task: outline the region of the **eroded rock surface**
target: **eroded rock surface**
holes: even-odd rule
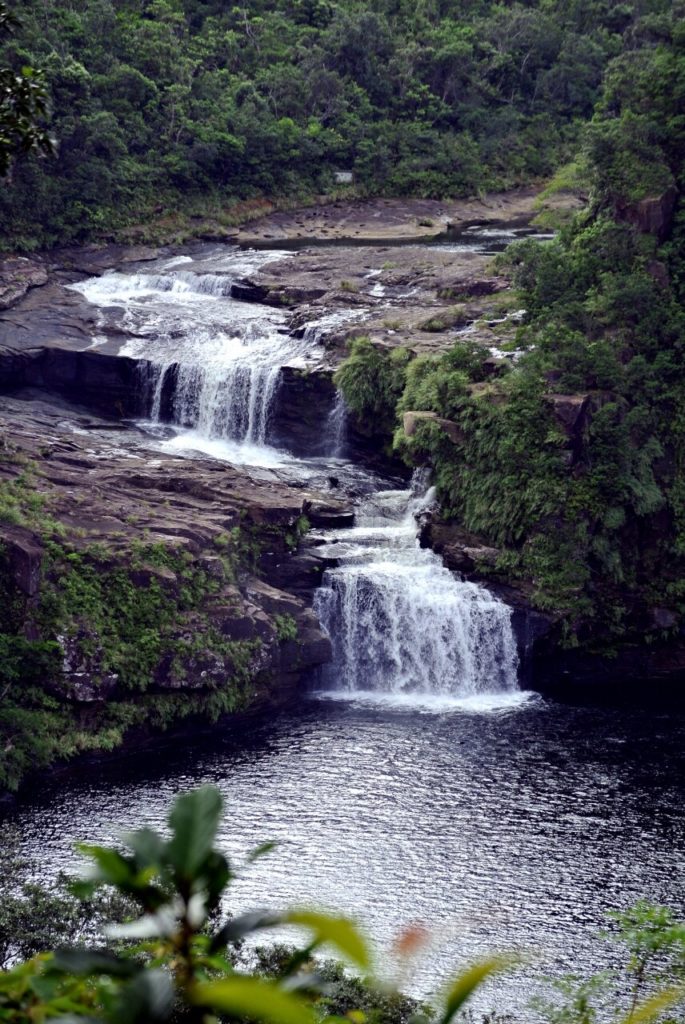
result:
[[[533,189],[519,189],[504,193],[492,194],[484,198],[455,200],[404,199],[343,200],[299,210],[274,213],[244,226],[237,237],[244,244],[304,239],[313,237],[325,239],[354,239],[359,241],[429,239],[448,229],[474,223],[509,222],[526,223],[536,211],[537,190]],[[581,204],[573,195],[555,197],[555,206],[574,208]]]
[[[14,522],[0,524],[0,546],[5,565],[5,580],[23,608],[23,631],[27,639],[47,638],[43,602],[47,591],[61,591],[58,576],[74,565],[74,573],[126,573],[133,601],[136,593],[165,595],[180,610],[164,644],[171,653],[160,658],[143,690],[148,694],[186,691],[216,693],[231,682],[234,655],[240,654],[241,691],[249,702],[256,697],[278,701],[291,695],[303,671],[329,659],[331,647],[308,606],[310,597],[295,552],[309,512],[315,522],[345,522],[351,514],[327,494],[253,477],[248,472],[215,461],[157,456],[136,447],[135,438],[82,410],[47,402],[35,394],[5,399],[0,414],[0,482],[13,486],[18,500]],[[49,683],[50,691],[75,704],[131,699],[136,686],[106,665],[105,640],[84,610],[76,620],[61,624],[56,618],[51,637],[62,649],[61,669]],[[261,565],[268,565],[279,587],[261,578]],[[197,645],[195,637],[220,637],[225,643]],[[182,595],[194,579],[194,597]],[[196,592],[199,579],[205,591]]]
[[[0,261],[0,310],[8,308],[21,298],[32,288],[43,285],[48,281],[48,270],[42,261],[19,256],[5,258]]]

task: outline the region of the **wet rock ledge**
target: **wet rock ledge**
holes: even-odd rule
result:
[[[322,525],[350,513],[323,494],[263,479],[214,461],[151,455],[142,443],[136,452],[135,431],[34,393],[4,398],[0,414],[0,594],[3,617],[0,633],[18,654],[26,690],[18,698],[32,710],[56,700],[68,753],[105,747],[171,727],[181,720],[215,721],[223,714],[290,700],[302,683],[304,673],[330,659],[330,646],[308,604],[324,568],[323,559],[295,557],[300,540],[310,525]],[[264,581],[262,567],[266,564],[277,587]]]

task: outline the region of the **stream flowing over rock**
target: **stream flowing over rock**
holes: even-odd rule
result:
[[[254,263],[254,256],[233,253],[209,261],[215,272],[195,272],[179,269],[185,262],[183,257],[176,257],[147,273],[108,273],[71,286],[95,305],[121,309],[121,325],[136,333],[121,350],[121,355],[145,360],[148,368],[141,381],[146,391],[150,418],[155,422],[170,420],[206,439],[266,445],[273,402],[280,383],[282,367],[311,365],[320,353],[309,338],[296,338],[286,333],[283,312],[243,304],[230,299],[233,285]],[[261,254],[260,263],[284,257],[283,253]]]
[[[314,607],[333,644],[333,660],[322,672],[325,686],[354,693],[368,691],[399,695],[414,694],[461,697],[487,692],[503,692],[517,690],[517,649],[511,623],[511,609],[482,586],[458,580],[432,551],[418,547],[416,516],[432,503],[433,490],[425,491],[421,474],[415,475],[410,491],[382,492],[371,496],[359,507],[355,528],[328,533],[326,549],[339,564],[325,572],[321,588],[315,594]]]
[[[432,497],[421,494],[420,481],[408,490],[370,494],[357,509],[356,526],[324,533],[325,545],[315,556],[328,566],[313,605],[332,642],[333,660],[324,680],[351,691],[462,695],[516,689],[517,664],[516,646],[507,606],[478,584],[460,581],[442,566],[440,559],[418,545],[415,515]],[[203,261],[202,272],[190,272],[179,258],[131,274],[109,273],[71,286],[95,304],[119,307],[123,323],[137,334],[122,348],[122,355],[145,358],[150,367],[147,379],[151,420],[158,422],[169,417],[176,426],[192,432],[192,444],[204,450],[215,442],[227,442],[226,456],[259,465],[283,459],[269,444],[272,411],[284,368],[311,367],[323,356],[322,336],[339,322],[334,313],[312,321],[295,334],[286,332],[284,312],[231,299],[231,285],[258,257],[236,253]],[[321,447],[335,459],[344,453],[347,416],[343,397],[337,393],[324,424],[326,437]],[[288,256],[274,252],[261,256],[262,263],[279,268]],[[379,294],[379,286],[371,284],[371,293]]]
[[[530,581],[502,581],[495,570],[498,551],[435,514],[421,516],[421,551],[416,547],[403,466],[390,462],[345,404],[332,379],[354,337],[365,334],[380,352],[401,346],[418,355],[441,354],[463,337],[485,349],[484,368],[495,374],[519,353],[502,339],[512,340],[523,312],[498,295],[508,282],[491,274],[490,257],[528,229],[496,223],[462,228],[430,245],[311,245],[298,241],[289,249],[242,250],[233,245],[196,242],[182,252],[144,247],[73,250],[43,256],[35,265],[7,261],[6,280],[18,283],[9,309],[0,312],[0,389],[28,398],[14,407],[7,436],[22,430],[20,409],[35,406],[36,391],[52,402],[56,395],[79,407],[77,419],[52,411],[48,432],[66,441],[94,411],[117,422],[89,424],[90,437],[105,430],[116,443],[116,458],[122,466],[164,459],[183,486],[193,489],[212,461],[217,473],[243,466],[248,506],[259,487],[276,485],[291,496],[291,525],[300,517],[315,527],[349,531],[356,511],[356,526],[346,535],[299,537],[288,552],[263,544],[258,567],[266,582],[311,604],[317,586],[316,607],[331,639],[334,660],[327,685],[393,690],[506,689],[512,677],[512,628],[518,652],[520,680],[546,692],[568,692],[582,680],[605,687],[616,674],[616,662],[596,656],[584,661],[559,647],[559,623],[553,614],[532,608]],[[623,678],[669,677],[682,670],[683,646],[677,643],[629,654],[620,664]],[[573,469],[577,439],[600,397],[550,395],[553,412],[568,437],[566,464]],[[460,425],[424,410],[409,410],[403,415],[408,436],[429,418],[454,445],[461,443]],[[369,526],[369,496],[396,490],[395,507],[377,508],[378,524]],[[106,499],[94,491],[87,496],[92,510],[83,546]],[[427,633],[443,653],[426,655]]]

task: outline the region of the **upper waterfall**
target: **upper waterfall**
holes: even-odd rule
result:
[[[206,441],[222,440],[263,447],[268,441],[269,418],[283,366],[305,366],[320,355],[316,334],[307,331],[301,339],[287,333],[283,311],[231,300],[232,284],[248,271],[287,254],[283,252],[257,253],[234,250],[226,256],[225,249],[220,256],[213,253],[201,260],[179,257],[131,272],[113,271],[71,286],[102,308],[119,310],[119,323],[131,336],[120,353],[147,361],[151,368],[144,381],[149,395],[149,419],[157,422],[170,417],[174,423]]]
[[[328,555],[337,559],[338,567],[327,570],[315,599],[315,608],[333,643],[333,661],[324,673],[328,688],[354,692],[409,693],[460,697],[517,689],[517,651],[511,624],[511,609],[482,586],[458,580],[432,551],[419,548],[415,516],[431,497],[410,491],[379,492],[363,504],[356,527],[328,534]]]

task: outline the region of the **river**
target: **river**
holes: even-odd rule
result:
[[[281,252],[242,253],[227,247],[209,247],[201,257],[178,256],[131,273],[113,273],[74,285],[111,320],[135,332],[122,353],[150,360],[148,438],[149,449],[208,454],[299,482],[335,472],[343,488],[351,480],[358,498],[356,526],[320,537],[339,563],[325,575],[314,605],[333,642],[334,661],[296,708],[248,721],[220,736],[178,743],[160,753],[83,766],[27,795],[12,809],[26,851],[49,874],[78,865],[73,843],[112,841],[126,828],[161,825],[173,794],[206,781],[218,784],[227,802],[220,842],[235,858],[264,840],[278,840],[278,849],[238,879],[230,909],[312,902],[358,915],[378,946],[387,969],[389,942],[402,926],[419,920],[434,930],[434,946],[408,983],[412,991],[427,996],[459,965],[487,951],[518,949],[531,953],[529,967],[482,994],[479,1009],[522,1010],[541,976],[593,971],[616,962],[617,951],[594,940],[610,912],[644,897],[682,910],[685,831],[682,815],[685,721],[683,713],[648,709],[573,708],[519,690],[509,608],[482,587],[455,579],[432,552],[417,548],[415,516],[434,499],[426,479],[405,490],[349,463],[344,455],[344,410],[339,402],[331,412],[329,452],[317,459],[299,459],[270,442],[269,413],[282,365],[314,366],[326,322],[312,323],[298,339],[287,333],[285,312],[231,300],[231,281]],[[493,236],[474,231],[465,243],[487,251]]]
[[[172,795],[205,781],[218,785],[225,797],[227,812],[220,836],[222,846],[236,858],[264,840],[278,840],[276,851],[252,867],[237,884],[229,907],[234,910],[304,903],[329,906],[358,915],[382,951],[402,926],[420,920],[435,929],[435,948],[411,980],[411,990],[429,995],[455,967],[482,953],[519,948],[536,956],[528,969],[483,991],[480,1008],[523,1009],[541,976],[591,972],[618,962],[618,951],[596,939],[608,911],[625,908],[642,896],[683,911],[685,718],[655,711],[574,708],[519,694],[454,701],[415,698],[370,700],[339,693],[334,699],[313,697],[290,711],[244,724],[223,736],[179,743],[158,753],[90,766],[46,785],[13,811],[27,850],[47,873],[78,864],[72,845],[78,841],[113,841],[130,826],[161,826]]]

